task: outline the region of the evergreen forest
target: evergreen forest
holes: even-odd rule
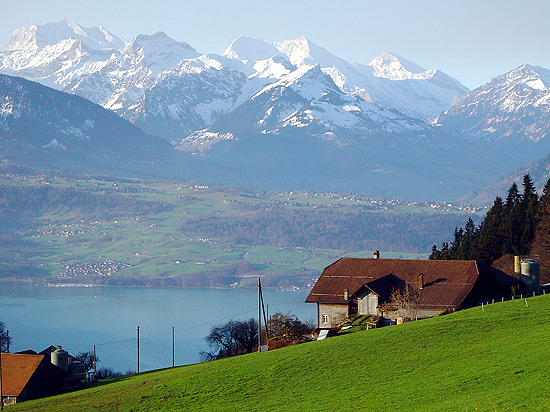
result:
[[[429,259],[452,260],[475,260],[489,265],[506,256],[536,256],[541,262],[541,278],[547,281],[550,277],[547,267],[546,261],[550,247],[550,178],[546,184],[540,197],[537,193],[531,175],[527,174],[523,177],[521,193],[516,183],[512,184],[508,191],[505,202],[501,197],[497,197],[483,220],[477,227],[470,217],[463,228],[455,228],[453,241],[443,242],[440,248],[434,245]]]

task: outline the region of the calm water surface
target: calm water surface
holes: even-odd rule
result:
[[[161,289],[102,287],[42,287],[22,285],[0,285],[0,320],[5,323],[12,339],[11,353],[31,348],[37,352],[51,345],[61,345],[73,355],[81,351],[91,351],[95,343],[97,355],[101,361],[97,367],[109,367],[121,372],[137,369],[137,326],[140,326],[140,371],[169,367],[172,365],[172,326],[175,326],[175,364],[179,365],[200,362],[200,350],[209,350],[204,340],[212,326],[233,319],[246,319],[257,316],[257,291],[250,289]],[[302,320],[315,319],[315,305],[303,303],[308,292],[286,292],[264,289],[264,302],[269,305],[269,313],[290,311]]]

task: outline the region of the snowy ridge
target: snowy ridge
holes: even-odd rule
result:
[[[366,66],[349,63],[303,37],[281,42],[269,42],[251,37],[240,36],[229,45],[222,56],[200,53],[187,43],[174,40],[162,32],[151,35],[139,35],[129,41],[122,40],[101,27],[85,28],[67,18],[57,22],[17,29],[0,55],[0,72],[23,77],[63,91],[84,97],[113,111],[148,132],[169,140],[178,140],[214,125],[219,118],[227,115],[241,106],[254,107],[255,97],[276,90],[286,90],[287,101],[281,100],[266,109],[262,116],[252,116],[258,122],[263,119],[263,125],[279,123],[305,105],[325,99],[320,108],[301,115],[303,120],[312,116],[311,124],[335,124],[348,129],[361,126],[369,115],[369,128],[398,129],[409,127],[415,131],[422,122],[427,128],[431,119],[449,107],[454,98],[468,91],[455,80],[434,69],[426,70],[396,55],[383,53]],[[324,97],[328,93],[350,96],[349,107],[359,107],[364,119],[357,122],[357,112],[333,107],[332,100]],[[386,116],[378,115],[381,109],[407,120],[390,127]],[[298,124],[298,120],[289,118],[287,124]]]
[[[115,50],[122,51],[125,42],[102,27],[96,27],[89,29],[81,26],[67,18],[58,22],[45,24],[40,26],[34,25],[17,29],[12,35],[10,39],[4,48],[4,52],[17,51],[25,51],[32,52],[57,43],[70,38],[78,40],[87,48],[93,50]]]
[[[428,79],[434,76],[435,69],[429,70],[428,71],[405,59],[394,54],[383,52],[367,65],[373,68],[373,76],[395,80],[420,79]]]
[[[224,52],[222,56],[232,59],[250,62],[254,62],[268,59],[278,55],[281,55],[278,49],[271,44],[263,40],[252,37],[240,36],[232,42]]]
[[[255,134],[262,135],[308,136],[332,142],[340,146],[347,145],[354,140],[370,137],[380,132],[389,133],[403,133],[409,131],[419,131],[426,127],[425,123],[419,120],[410,118],[396,111],[388,110],[357,97],[345,93],[337,86],[329,75],[322,70],[319,64],[309,65],[303,64],[277,81],[266,86],[235,110],[219,118],[211,127],[196,132],[184,138],[174,141],[175,146],[180,150],[195,152],[204,152],[214,144],[224,140],[244,140]],[[246,118],[248,127],[240,128],[235,126],[242,122],[242,118]]]

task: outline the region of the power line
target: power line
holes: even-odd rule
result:
[[[221,322],[227,320],[250,313],[255,312],[255,309],[254,309],[239,313],[212,321],[177,329],[174,329],[174,333],[179,332],[177,333],[200,328],[213,325]],[[113,341],[104,342],[96,344],[96,346],[114,345],[118,344],[129,343],[135,342],[135,338],[129,338]],[[141,341],[149,340],[158,338],[166,336],[173,333],[169,331],[143,337],[144,336],[140,337]]]

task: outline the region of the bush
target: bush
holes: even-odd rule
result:
[[[110,368],[104,367],[97,370],[96,377],[98,379],[104,379],[122,376],[122,373],[115,371]]]

